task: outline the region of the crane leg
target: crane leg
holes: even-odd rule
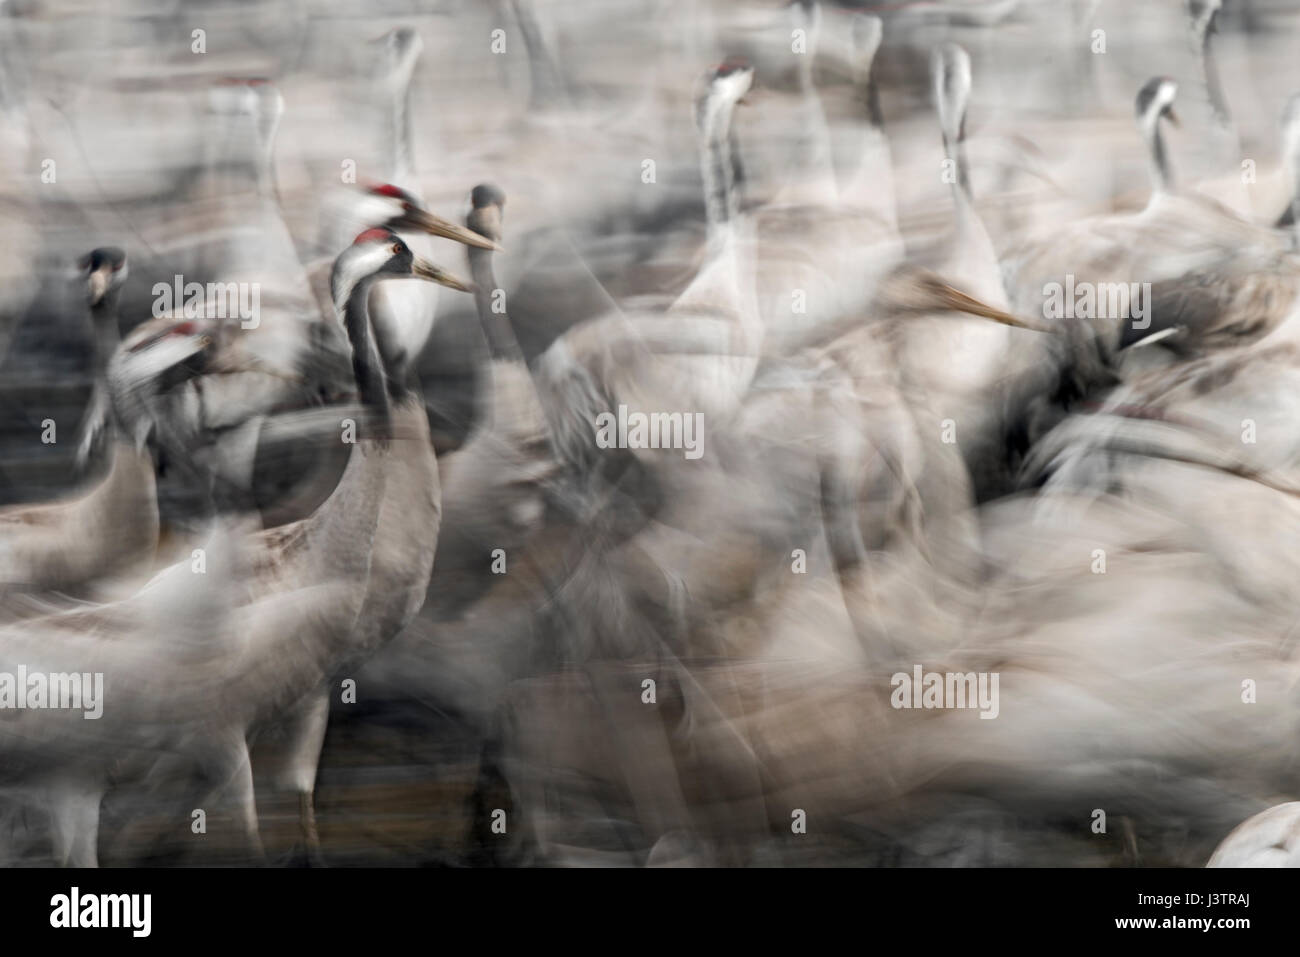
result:
[[[210,793],[216,798],[218,805],[228,808],[243,837],[246,850],[255,862],[262,863],[265,857],[261,839],[253,783],[252,766],[243,728],[226,733],[214,744],[214,748],[201,759],[200,769],[207,781],[216,783]]]
[[[51,833],[54,861],[57,866],[84,867],[98,867],[97,848],[100,804],[102,793],[90,787],[67,786],[50,789],[48,804],[51,821]]]
[[[305,851],[307,863],[313,866],[321,866],[323,862],[314,806],[314,790],[321,751],[328,724],[330,705],[328,690],[322,690],[308,696],[302,701],[285,729],[286,740],[282,766],[276,771],[277,787],[282,791],[296,794],[298,798],[299,832]]]

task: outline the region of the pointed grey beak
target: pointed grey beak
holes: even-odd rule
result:
[[[91,306],[97,306],[104,297],[110,285],[112,277],[112,266],[104,265],[90,273],[87,280],[88,290],[88,301]]]
[[[433,282],[464,292],[474,292],[475,288],[472,284],[423,259],[417,259],[412,265],[412,275],[417,278]]]
[[[931,291],[935,296],[938,304],[951,311],[975,316],[1013,327],[1040,332],[1052,332],[1050,328],[1018,317],[989,305],[944,283],[935,283]]]
[[[399,229],[417,230],[436,236],[447,238],[470,246],[501,251],[501,247],[491,240],[421,209],[409,208],[402,217],[391,225]]]

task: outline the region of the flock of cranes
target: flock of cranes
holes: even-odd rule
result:
[[[1086,50],[1106,9],[1101,4],[953,3],[867,13],[808,0],[786,4],[628,1],[652,23],[653,88],[589,128],[602,100],[576,63],[582,24],[539,1],[495,7],[527,68],[527,106],[478,148],[427,156],[424,45],[439,31],[477,31],[464,14],[390,29],[349,56],[369,59],[374,172],[319,191],[281,154],[294,100],[264,78],[186,77],[205,144],[193,166],[144,199],[86,201],[82,234],[105,237],[51,276],[6,293],[10,376],[57,350],[40,336],[71,327],[85,357],[70,458],[22,486],[49,419],[25,406],[4,425],[8,503],[0,514],[0,860],[10,863],[344,860],[317,801],[332,755],[348,753],[358,699],[421,701],[432,715],[416,734],[455,734],[471,757],[456,845],[426,857],[515,864],[1048,863],[1282,864],[1295,861],[1300,659],[1292,585],[1300,490],[1294,416],[1300,409],[1300,96],[1282,110],[1276,175],[1291,198],[1269,210],[1222,200],[1224,177],[1183,178],[1171,126],[1189,89],[1204,95],[1205,131],[1235,174],[1244,139],[1214,57],[1231,0],[1169,0],[1169,21],[1191,32],[1184,77],[1062,67],[1083,104],[1107,75],[1134,104],[1122,152],[1145,158],[1146,183],[1066,196],[1027,124],[1009,163],[990,159],[973,118],[1000,38],[1047,25]],[[997,678],[983,715],[952,701],[900,708],[891,691],[914,671]],[[102,713],[13,704],[18,674],[100,676]],[[597,422],[629,411],[702,422],[697,456],[677,442],[602,441]],[[439,93],[477,106],[510,96],[509,84]],[[640,184],[636,194],[564,167],[580,160]],[[1110,120],[1086,104],[1050,123],[1102,130]],[[1046,308],[1053,283],[1090,291],[1062,315]],[[281,797],[295,836],[263,843]],[[21,116],[20,82],[0,86],[6,117]],[[23,378],[8,405],[41,401],[40,387]],[[14,228],[41,215],[30,202],[12,212]],[[889,85],[927,89],[920,108]],[[433,212],[459,194],[464,217]]]

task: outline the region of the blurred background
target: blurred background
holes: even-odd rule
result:
[[[337,323],[321,276],[364,227],[356,197],[409,171],[423,209],[460,225],[481,182],[505,193],[494,278],[529,374],[514,393],[471,295],[442,290],[432,331],[413,360],[442,474],[443,530],[421,611],[372,658],[339,663],[315,781],[315,836],[303,832],[300,797],[268,770],[293,736],[274,718],[250,733],[262,841],[270,864],[421,866],[615,865],[1200,866],[1237,823],[1298,793],[1293,527],[1296,523],[1290,340],[1235,340],[1228,352],[1150,348],[1158,362],[1117,359],[1073,393],[1028,373],[1067,361],[1036,332],[966,318],[898,320],[883,290],[922,267],[993,307],[1041,320],[1040,304],[1014,287],[1014,250],[1063,248],[1065,272],[1118,274],[1161,242],[1120,219],[1109,267],[1064,245],[1077,223],[1141,214],[1152,192],[1150,144],[1134,99],[1153,76],[1175,82],[1178,124],[1160,134],[1180,192],[1214,199],[1241,231],[1191,217],[1158,235],[1219,237],[1212,256],[1133,266],[1124,279],[1194,282],[1231,248],[1264,249],[1257,274],[1296,275],[1279,221],[1293,199],[1283,109],[1300,86],[1300,6],[1291,0],[973,0],[787,4],[754,0],[244,0],[5,0],[0,22],[0,504],[16,507],[79,495],[108,473],[103,455],[77,456],[96,375],[96,338],[82,286],[90,251],[117,247],[129,265],[113,289],[120,336],[155,317],[155,282],[259,281],[314,289],[312,323]],[[743,57],[753,83],[723,137],[750,274],[765,335],[737,398],[719,409],[642,373],[644,354],[669,355],[694,329],[646,333],[715,261],[705,197],[711,142],[698,108],[727,57]],[[709,410],[700,467],[674,454],[559,457],[555,474],[533,475],[512,427],[520,402],[544,406],[550,448],[585,426],[577,407],[554,406],[566,359],[648,410]],[[348,458],[336,441],[338,394],[257,420],[240,508],[268,528],[306,516],[329,494]],[[101,865],[245,863],[242,841],[218,823],[198,842],[176,804],[185,778],[159,768],[109,789],[100,816]],[[137,572],[55,588],[56,600],[116,601],[188,551],[216,506],[206,474],[154,433],[159,543]],[[891,674],[925,670],[1001,673],[1001,715],[890,708]],[[51,864],[48,820],[19,801],[7,816],[4,860]],[[1165,433],[1102,438],[1073,424],[1108,406],[1159,408]],[[1265,423],[1267,462],[1191,456],[1170,434],[1185,426],[1203,449],[1235,448],[1242,418]],[[970,447],[944,448],[941,424],[951,418],[962,437],[1015,410],[988,480]],[[470,277],[465,245],[437,237],[428,258]],[[946,131],[936,108],[954,88],[965,120]],[[970,89],[960,97],[960,57],[935,58],[944,43],[966,51]],[[784,308],[796,289],[812,294],[814,319]],[[983,242],[1003,267],[964,272]],[[968,180],[956,187],[943,163],[957,147]],[[631,359],[605,334],[633,322]],[[1035,418],[1013,378],[1052,410]],[[13,620],[30,613],[22,597],[6,597]]]

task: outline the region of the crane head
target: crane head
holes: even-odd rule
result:
[[[471,210],[467,218],[467,226],[475,232],[495,242],[500,240],[502,233],[502,221],[506,197],[501,189],[491,183],[483,183],[474,187],[470,195]]]
[[[344,255],[348,272],[354,272],[357,277],[392,278],[400,277],[415,278],[434,282],[460,291],[473,292],[472,285],[432,263],[417,257],[406,243],[395,232],[385,227],[376,227],[365,230],[356,237],[351,247]]]
[[[283,101],[275,87],[266,77],[225,76],[218,79],[208,88],[207,95],[209,112],[220,115],[257,115],[268,109],[279,115],[283,110]]]
[[[1187,9],[1193,34],[1204,42],[1205,38],[1214,33],[1218,32],[1218,18],[1221,12],[1222,0],[1188,0]]]
[[[415,66],[423,51],[423,42],[418,32],[409,26],[402,26],[389,31],[371,42],[383,47],[383,58],[381,64],[381,80],[399,87],[404,87],[410,82]]]
[[[942,130],[945,137],[954,142],[962,140],[966,113],[972,88],[971,65],[968,53],[958,44],[946,41],[934,49],[931,58],[931,66],[934,94]]]
[[[359,213],[365,222],[380,225],[389,230],[427,233],[479,248],[500,250],[497,244],[473,232],[426,211],[414,196],[402,188],[389,184],[378,184],[368,188]]]
[[[1172,107],[1177,93],[1177,84],[1171,77],[1159,76],[1151,79],[1140,89],[1135,102],[1135,112],[1142,126],[1150,126],[1162,118],[1168,119],[1174,126],[1180,125]]]
[[[109,293],[121,287],[128,275],[127,259],[124,251],[117,247],[98,247],[83,256],[77,263],[78,273],[86,285],[87,302],[93,307],[99,305]]]
[[[750,91],[754,78],[754,68],[744,57],[730,56],[708,73],[706,95],[708,99],[729,105],[743,102],[745,95]]]

